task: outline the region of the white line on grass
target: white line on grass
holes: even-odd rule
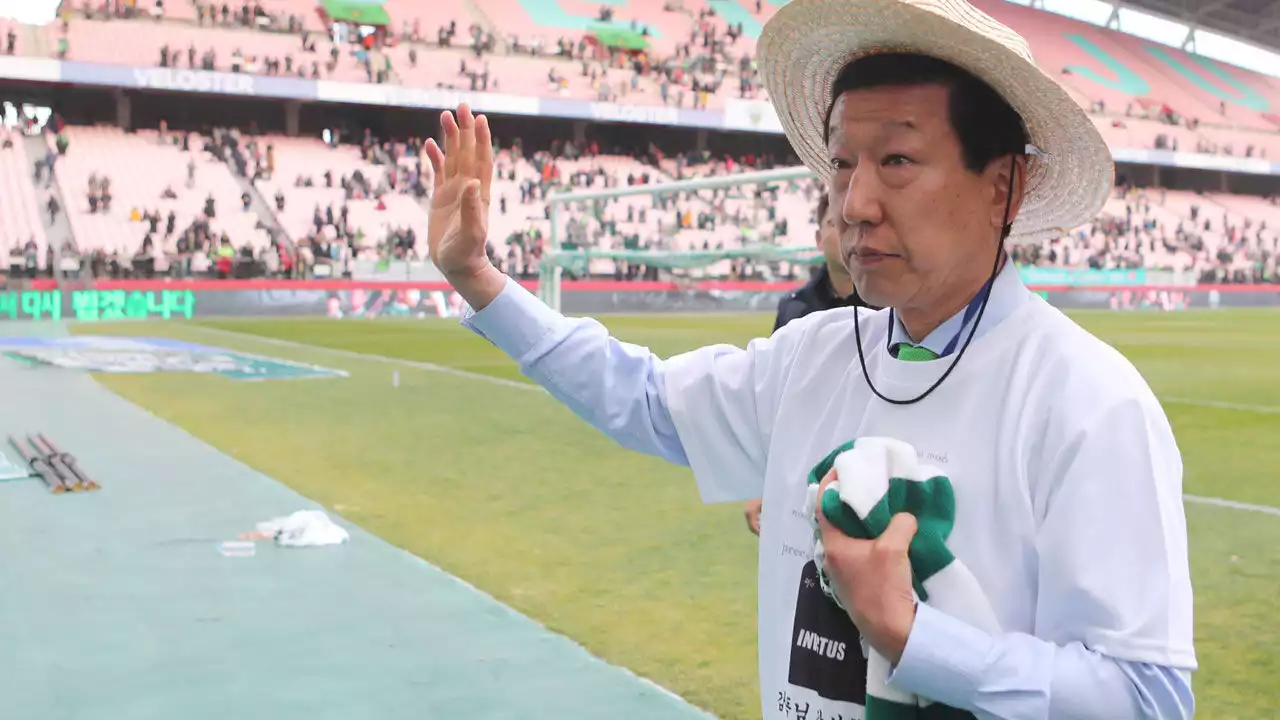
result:
[[[1234,509],[1261,513],[1280,517],[1280,508],[1252,504],[1217,498],[1200,496],[1188,494],[1183,496],[1187,501],[1196,503],[1205,504]]]
[[[410,367],[531,391],[546,392],[541,386],[434,364],[309,344],[259,335],[197,325],[186,325],[201,331],[290,348],[329,352],[341,356],[362,360]],[[1270,414],[1280,414],[1280,408],[1178,398],[1164,398],[1165,402],[1176,404]],[[1209,504],[1233,509],[1263,513],[1280,517],[1280,508],[1252,504],[1217,498],[1192,495],[1188,494],[1183,497],[1193,503]]]
[[[1165,403],[1200,407],[1266,414],[1280,414],[1280,407],[1234,403],[1220,401],[1202,400],[1174,397],[1160,398]]]
[[[337,355],[361,360],[416,368],[428,371],[481,381],[528,391],[546,392],[543,388],[533,383],[512,380],[431,363],[371,354],[324,346],[308,344],[295,341],[192,324],[183,326],[205,332],[260,342],[266,344],[292,348],[327,352]]]
[[[186,325],[204,332],[219,334],[278,346],[323,351],[350,358],[387,364],[404,366],[486,382],[528,391],[545,392],[544,388],[532,383],[517,381],[426,362],[410,360],[304,343],[266,336],[198,325]],[[1172,404],[1266,414],[1280,414],[1280,407],[1174,397],[1162,397],[1162,402]]]

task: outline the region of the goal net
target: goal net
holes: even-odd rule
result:
[[[801,167],[701,177],[694,179],[548,194],[546,201],[551,224],[539,266],[539,295],[544,302],[561,311],[561,284],[567,279],[660,280],[685,289],[702,280],[735,280],[768,281],[808,277],[808,267],[823,260],[814,240],[813,211],[821,189],[808,169]]]

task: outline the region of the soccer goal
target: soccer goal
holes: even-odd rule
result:
[[[540,265],[539,297],[552,308],[561,310],[561,285],[566,273],[581,277],[643,267],[649,273],[660,272],[661,279],[682,285],[702,279],[724,277],[726,272],[748,268],[755,278],[780,277],[794,266],[821,262],[823,257],[813,241],[812,212],[819,188],[808,168],[799,167],[701,177],[694,179],[549,194],[547,200],[551,225]]]

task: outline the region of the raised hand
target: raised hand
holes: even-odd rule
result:
[[[443,152],[433,139],[427,141],[424,150],[431,163],[435,178],[427,234],[430,257],[435,265],[474,308],[478,309],[492,300],[501,289],[501,276],[488,260],[486,249],[493,166],[492,138],[485,115],[473,116],[467,104],[458,107],[456,118],[449,110],[441,114],[441,123],[445,137],[445,148]]]

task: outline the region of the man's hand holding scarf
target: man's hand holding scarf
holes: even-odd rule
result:
[[[906,512],[893,517],[884,533],[870,541],[851,537],[832,525],[820,511],[817,515],[825,551],[825,566],[835,585],[835,590],[862,636],[892,664],[896,664],[904,651],[916,613],[908,549],[918,527],[915,518]],[[819,498],[836,476],[834,469],[829,472],[820,485]]]

